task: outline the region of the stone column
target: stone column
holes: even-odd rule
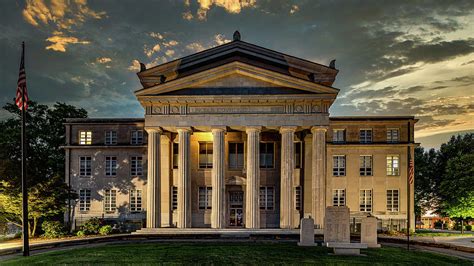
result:
[[[147,166],[148,164],[147,173],[147,206],[146,219],[147,228],[159,228],[161,224],[160,213],[161,215],[160,197],[161,167],[160,155],[161,145],[161,136],[162,132],[161,128],[147,128],[148,137]]]
[[[190,142],[191,128],[186,127],[184,128],[177,128],[178,134],[179,148],[178,171],[178,211],[177,228],[191,228],[191,197],[190,154]]]
[[[259,153],[260,137],[261,127],[252,126],[246,128],[247,138],[247,161],[246,165],[247,169],[246,192],[246,209],[245,224],[246,228],[256,229],[260,228],[260,212],[259,203],[260,169],[260,151]]]
[[[297,126],[285,126],[280,128],[281,140],[281,171],[280,194],[280,228],[285,229],[291,229],[293,224],[294,212],[295,205],[293,181],[294,163],[294,134],[296,130]]]
[[[324,222],[326,202],[326,184],[325,180],[326,174],[326,134],[327,128],[322,126],[316,126],[311,128],[312,136],[312,214],[315,219],[315,224],[316,228],[323,228]]]
[[[225,146],[224,141],[225,131],[225,127],[221,127],[217,128],[212,128],[213,142],[213,157],[212,180],[212,200],[211,223],[211,228],[225,228],[225,210],[224,206],[225,190],[224,169],[225,170],[224,160],[225,156]]]

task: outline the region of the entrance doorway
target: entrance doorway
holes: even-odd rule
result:
[[[242,227],[243,225],[243,191],[230,191],[229,194],[229,226],[236,227]]]

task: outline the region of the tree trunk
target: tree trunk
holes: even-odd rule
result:
[[[464,221],[462,216],[461,219],[461,234],[464,234],[464,225],[463,227]]]
[[[33,227],[31,237],[33,238],[35,235],[37,224],[37,219],[35,216],[33,219]]]

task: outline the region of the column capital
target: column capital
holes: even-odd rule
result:
[[[176,129],[178,133],[181,132],[192,132],[192,128],[190,127],[176,127]]]
[[[163,133],[163,129],[160,127],[145,127],[145,131],[149,134],[154,133],[159,133],[159,134]]]
[[[211,127],[211,131],[214,135],[215,131],[216,133],[219,132],[226,132],[226,128],[227,130],[226,126],[213,126]]]
[[[294,132],[293,133],[297,130],[297,126],[281,126],[279,130],[280,133],[290,132]]]
[[[254,132],[261,132],[262,128],[262,126],[246,126],[245,131],[247,132],[245,133]]]
[[[328,126],[314,126],[312,128],[311,126],[311,131],[314,135],[315,132],[327,132]]]

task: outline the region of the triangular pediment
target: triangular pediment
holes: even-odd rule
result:
[[[227,64],[192,74],[182,78],[176,79],[136,91],[137,97],[143,96],[172,95],[269,95],[292,94],[337,94],[339,90],[334,88],[291,76],[239,62],[232,62]]]

